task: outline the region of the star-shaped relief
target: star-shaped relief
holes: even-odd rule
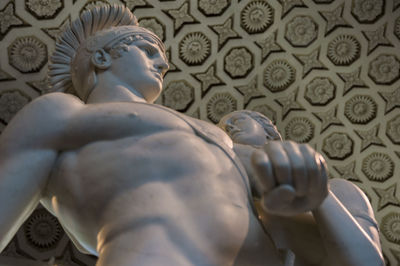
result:
[[[124,2],[127,8],[128,8],[132,11],[133,11],[138,7],[153,7],[153,6],[149,4],[146,0],[122,0],[122,2]]]
[[[396,187],[397,183],[394,184],[385,189],[377,188],[373,188],[373,189],[378,196],[379,198],[378,207],[378,211],[382,209],[390,204],[391,205],[400,206],[400,202],[398,198],[396,196]]]
[[[200,119],[200,110],[198,107],[195,111],[190,114],[191,117],[195,118]]]
[[[218,35],[218,51],[224,46],[229,39],[236,39],[240,38],[239,34],[232,28],[233,24],[233,16],[231,16],[231,17],[221,24],[213,25],[208,26]]]
[[[178,9],[173,9],[163,10],[164,12],[174,20],[174,37],[178,33],[181,28],[186,24],[193,24],[198,23],[196,19],[189,13],[190,7],[189,2],[187,1],[182,4]]]
[[[361,182],[360,178],[358,176],[355,171],[355,169],[356,161],[352,161],[351,163],[344,165],[337,165],[332,167],[340,174],[340,178],[343,178],[350,181],[354,181]]]
[[[280,3],[282,7],[282,13],[281,18],[284,18],[293,8],[298,7],[307,7],[302,0],[278,0]]]
[[[13,0],[6,5],[6,7],[2,10],[0,10],[0,41],[4,38],[7,33],[14,27],[25,26],[31,26],[27,24],[20,18],[20,17],[15,14],[15,8]]]
[[[52,39],[57,40],[57,39],[64,30],[70,25],[71,21],[71,17],[69,15],[58,27],[44,28],[41,29],[52,38]]]
[[[400,5],[400,0],[393,0],[393,11],[395,11]]]
[[[8,81],[15,80],[15,78],[11,76],[11,75],[4,71],[0,68],[0,81]]]
[[[297,88],[292,92],[288,94],[288,95],[284,97],[280,97],[274,100],[278,103],[278,104],[282,106],[282,120],[284,120],[287,115],[288,115],[290,111],[296,111],[296,110],[300,111],[305,110],[301,104],[297,102],[296,97],[297,99],[298,88]]]
[[[354,130],[356,133],[361,139],[362,140],[361,145],[361,152],[368,148],[369,146],[374,145],[382,146],[384,147],[383,141],[378,137],[379,129],[379,124],[368,130]]]
[[[259,98],[264,97],[263,93],[258,89],[257,78],[257,76],[255,76],[250,82],[249,84],[242,86],[235,87],[243,96],[244,94],[244,101],[245,107],[252,99],[256,98]]]
[[[169,47],[166,51],[166,56],[168,60],[168,62],[169,68],[167,73],[165,74],[168,74],[170,72],[177,72],[181,71],[172,61],[171,47]]]
[[[316,116],[321,122],[321,129],[320,133],[322,133],[328,128],[332,125],[344,126],[343,125],[343,124],[338,118],[336,115],[337,113],[338,105],[336,105],[336,106],[325,112],[313,112],[314,116]]]
[[[262,52],[262,58],[261,63],[263,63],[268,56],[272,53],[277,52],[282,52],[284,51],[280,45],[276,42],[277,30],[270,35],[266,38],[262,40],[258,41],[256,41],[256,45],[260,47]]]
[[[342,4],[332,11],[320,11],[321,16],[326,20],[327,24],[326,23],[325,36],[326,36],[334,30],[339,27],[352,27],[342,16],[344,7],[344,3],[342,3]]]
[[[391,252],[395,258],[397,262],[397,265],[400,265],[400,250],[398,250],[390,249]]]
[[[219,85],[225,85],[225,84],[216,74],[216,62],[215,62],[204,72],[203,72],[191,74],[194,78],[201,82],[202,97],[203,96],[204,96],[212,86]]]
[[[18,250],[17,243],[16,239],[14,238],[6,247],[1,253],[2,256],[17,258],[24,258],[24,256],[20,254],[19,254]]]
[[[61,265],[76,266],[80,265],[76,260],[75,262],[74,256],[73,258],[72,252],[69,247],[69,244],[64,251],[64,252],[61,257],[56,259],[55,261],[55,265]]]
[[[309,74],[313,69],[325,70],[327,69],[323,63],[319,60],[320,47],[318,47],[309,54],[301,55],[294,55],[297,60],[303,65],[303,78]]]
[[[364,36],[365,36],[368,41],[368,51],[367,55],[368,55],[374,51],[378,46],[393,46],[389,40],[385,37],[387,24],[384,24],[378,28],[374,31],[363,31]]]
[[[400,86],[393,91],[391,92],[379,92],[379,93],[386,103],[385,108],[385,114],[389,113],[389,112],[398,107],[400,107]]]
[[[358,88],[367,88],[367,87],[362,79],[361,81],[360,75],[361,71],[361,67],[358,68],[358,69],[352,72],[348,73],[338,73],[339,77],[344,81],[343,96],[347,94],[350,90],[357,87]]]
[[[45,79],[34,81],[28,82],[26,83],[36,91],[42,95],[53,91],[51,90],[52,86],[51,86],[48,78],[43,78]]]

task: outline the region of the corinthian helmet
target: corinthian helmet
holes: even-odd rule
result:
[[[55,51],[50,59],[49,70],[48,74],[53,90],[66,92],[74,90],[83,101],[85,101],[97,82],[94,65],[91,62],[92,55],[96,50],[101,49],[107,50],[120,41],[129,36],[142,36],[155,42],[165,54],[164,46],[159,38],[153,33],[139,26],[136,18],[127,7],[117,5],[110,6],[99,6],[85,12],[68,27],[57,40]]]

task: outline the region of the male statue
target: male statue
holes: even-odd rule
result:
[[[184,115],[152,103],[160,95],[164,75],[168,68],[163,44],[156,35],[138,25],[136,19],[127,8],[118,6],[96,8],[83,13],[58,40],[49,73],[54,89],[66,91],[72,86],[80,98],[64,93],[51,93],[35,99],[15,116],[0,136],[0,251],[4,248],[24,221],[40,202],[56,216],[74,243],[81,251],[98,256],[97,266],[223,266],[227,265],[258,266],[265,265],[278,266],[283,264],[277,250],[276,237],[262,227],[253,204],[246,172],[233,150],[233,144],[228,135],[216,126]],[[308,146],[287,142],[275,141],[267,145],[264,151],[253,156],[253,168],[262,182],[259,189],[267,205],[279,198],[279,215],[290,218],[308,214],[312,219],[305,220],[306,226],[319,231],[316,243],[306,239],[294,239],[295,265],[384,265],[379,248],[353,217],[331,194],[327,185],[326,167],[322,157]],[[295,250],[299,243],[309,247],[320,246],[318,250]],[[302,231],[303,220],[292,219]],[[371,225],[372,234],[377,230]],[[298,227],[288,226],[293,231]]]

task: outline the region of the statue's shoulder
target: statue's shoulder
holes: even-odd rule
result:
[[[60,131],[64,129],[68,123],[66,123],[74,117],[75,111],[80,109],[80,107],[85,106],[77,97],[62,93],[50,93],[36,98],[19,111],[12,119],[2,133],[0,144],[8,143],[19,143],[14,148],[18,146],[23,147],[35,145],[40,147],[40,143],[44,143],[46,139],[51,141],[51,139],[60,134]]]
[[[25,106],[22,110],[17,113],[16,119],[23,120],[28,119],[33,120],[36,124],[38,119],[50,121],[53,119],[63,119],[69,116],[73,111],[78,109],[84,106],[84,103],[78,98],[72,95],[64,93],[57,92],[53,93],[50,93],[36,98],[31,102]]]
[[[54,107],[54,105],[61,107],[75,105],[84,105],[84,103],[77,97],[73,95],[65,93],[57,92],[53,92],[55,93],[50,93],[46,94],[34,99],[30,104],[29,104],[32,109],[32,106],[39,108]]]

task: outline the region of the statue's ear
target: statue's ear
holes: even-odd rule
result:
[[[104,70],[109,68],[111,66],[111,62],[112,60],[110,55],[103,49],[98,49],[93,53],[91,57],[91,61],[96,68]]]

